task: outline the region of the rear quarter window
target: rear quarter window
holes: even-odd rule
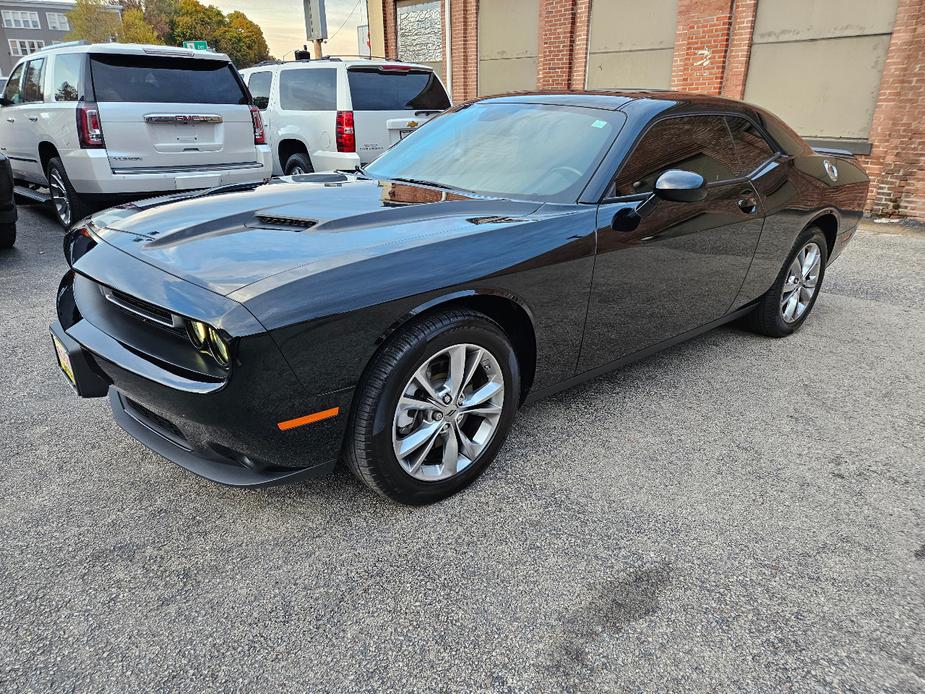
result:
[[[54,57],[51,89],[53,101],[62,102],[70,102],[77,101],[84,97],[82,76],[84,61],[84,54],[60,54]]]
[[[337,73],[336,69],[316,68],[281,70],[279,77],[279,88],[280,108],[284,110],[305,111],[336,111],[336,91]]]
[[[442,85],[432,71],[424,70],[398,71],[383,70],[375,68],[350,68],[348,72],[348,80],[350,88],[353,111],[425,110],[432,111],[441,111],[449,108],[450,102]]]
[[[248,104],[248,97],[231,64],[225,61],[151,56],[121,55],[93,55],[91,61],[91,71],[97,102],[187,103],[216,104]]]

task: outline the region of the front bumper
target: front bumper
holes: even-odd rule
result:
[[[102,312],[99,305],[88,299],[88,278],[70,272],[58,290],[58,321],[50,328],[69,354],[79,396],[96,397],[109,394],[115,418],[121,427],[152,450],[193,473],[220,483],[235,486],[264,486],[329,472],[336,464],[344,434],[353,389],[318,395],[303,386],[283,357],[271,336],[265,332],[239,336],[234,364],[224,381],[179,371],[165,359],[146,355],[157,343],[143,330],[127,332],[117,318]],[[154,270],[101,244],[82,257],[98,256],[97,274],[114,259],[121,262],[119,273],[105,279],[138,296],[152,296],[158,280],[148,275]],[[233,317],[244,307],[192,285],[186,293],[173,291],[186,302],[184,315],[222,327],[244,322]],[[291,429],[279,426],[283,422],[337,407],[339,415]],[[138,285],[130,285],[129,278],[135,275]]]

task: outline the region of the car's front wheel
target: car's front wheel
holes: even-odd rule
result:
[[[425,504],[443,499],[469,485],[495,457],[509,430],[519,402],[520,378],[516,354],[502,327],[481,313],[465,310],[453,310],[423,318],[397,332],[381,349],[366,372],[355,397],[345,452],[346,464],[359,479],[382,495],[406,504]]]
[[[773,337],[784,337],[797,331],[808,317],[816,301],[824,276],[827,259],[827,243],[823,232],[815,227],[809,227],[800,234],[775,283],[759,300],[754,311],[745,318],[745,325],[756,332]]]
[[[48,163],[46,175],[48,181],[49,191],[55,214],[62,226],[67,229],[75,222],[90,214],[92,210],[79,196],[71,184],[60,158],[54,157]]]

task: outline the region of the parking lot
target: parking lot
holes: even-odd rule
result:
[[[54,366],[47,326],[53,319],[55,290],[63,270],[61,232],[46,209],[21,206],[17,248],[0,254],[0,413],[3,471],[0,481],[0,688],[7,690],[200,690],[405,691],[801,690],[914,691],[925,686],[925,231],[868,223],[826,278],[823,293],[806,327],[792,339],[770,340],[727,327],[523,410],[497,462],[469,490],[435,506],[411,509],[379,499],[343,471],[308,483],[257,491],[237,491],[200,480],[151,453],[114,425],[105,400],[79,401]]]

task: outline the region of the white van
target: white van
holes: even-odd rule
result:
[[[450,100],[440,79],[429,66],[378,60],[346,60],[330,57],[321,59],[266,63],[241,71],[253,97],[253,102],[262,112],[269,143],[274,155],[274,174],[296,174],[314,171],[349,170],[370,162],[404,135],[450,106]]]
[[[18,194],[40,200],[51,200],[61,224],[70,225],[97,207],[114,204],[122,198],[179,190],[210,188],[228,184],[258,182],[271,177],[272,159],[265,137],[260,112],[253,105],[239,74],[226,55],[171,47],[124,44],[58,44],[23,57],[14,68],[0,99],[0,150],[10,159]]]

